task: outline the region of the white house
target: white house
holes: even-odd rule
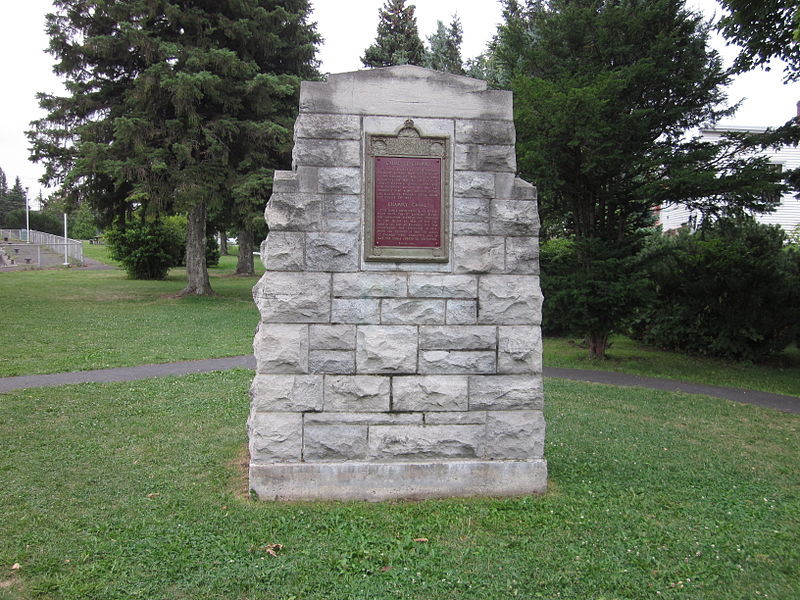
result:
[[[754,214],[756,220],[762,223],[780,225],[788,233],[800,224],[800,199],[796,198],[794,192],[783,194],[781,204],[774,212],[765,214]],[[764,155],[769,157],[770,163],[774,164],[783,171],[791,170],[800,167],[800,148],[791,146],[776,149],[770,149],[763,151]],[[693,212],[682,206],[671,206],[660,210],[659,221],[665,231],[676,229],[694,220]],[[725,133],[732,132],[763,133],[766,128],[762,127],[719,127],[700,129],[701,136],[704,140],[713,142],[720,141]]]

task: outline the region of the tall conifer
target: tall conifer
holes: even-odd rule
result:
[[[425,47],[419,36],[416,20],[414,5],[405,6],[405,0],[386,0],[385,4],[379,12],[379,21],[375,43],[366,49],[361,61],[365,67],[384,67],[407,64],[423,66],[425,59]]]

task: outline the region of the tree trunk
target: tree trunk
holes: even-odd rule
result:
[[[219,231],[219,240],[220,238],[219,247],[221,256],[228,256],[228,251],[227,236],[225,231]]]
[[[606,359],[606,351],[608,347],[608,334],[590,333],[588,337],[589,355],[589,359]]]
[[[235,275],[243,275],[250,276],[254,275],[253,246],[253,233],[241,227],[238,232],[238,237],[239,251],[236,271]]]
[[[214,293],[210,285],[206,260],[206,206],[204,201],[198,201],[191,209],[188,215],[186,249],[187,285],[177,296],[198,295],[213,295]]]

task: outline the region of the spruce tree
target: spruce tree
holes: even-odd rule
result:
[[[219,3],[195,0],[176,3],[165,0],[94,1],[55,0],[56,12],[48,16],[50,51],[57,59],[55,70],[66,79],[67,96],[40,95],[40,103],[47,113],[30,134],[33,158],[46,162],[46,181],[61,184],[66,192],[88,200],[105,221],[130,215],[133,208],[148,215],[182,213],[188,216],[186,261],[188,281],[183,294],[212,294],[205,261],[206,225],[209,211],[230,204],[236,222],[247,222],[254,212],[260,212],[270,194],[273,170],[290,164],[291,127],[296,114],[299,79],[317,77],[315,54],[319,38],[309,21],[309,0],[243,0]]]
[[[768,210],[774,206],[776,193],[783,189],[765,160],[736,154],[743,140],[714,145],[685,137],[688,130],[730,115],[723,88],[730,78],[716,52],[708,48],[708,28],[700,16],[685,9],[683,0],[505,0],[504,20],[493,47],[496,74],[514,89],[518,163],[521,174],[539,187],[544,236],[570,236],[576,253],[567,273],[578,276],[573,300],[574,328],[589,339],[591,356],[604,357],[609,334],[619,330],[625,318],[641,299],[635,256],[642,244],[642,230],[654,224],[654,208],[676,202],[700,209],[710,216],[749,209]]]
[[[428,38],[430,49],[426,57],[425,66],[435,70],[461,75],[465,74],[461,52],[461,45],[463,41],[463,33],[460,21],[457,15],[453,15],[450,27],[446,28],[441,21],[437,21],[437,31]]]
[[[407,64],[423,66],[425,59],[425,47],[419,36],[416,20],[414,5],[405,6],[405,0],[386,0],[385,4],[379,12],[379,21],[375,43],[366,49],[361,61],[365,67],[384,67]]]

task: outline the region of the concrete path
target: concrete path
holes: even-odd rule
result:
[[[119,382],[241,368],[255,370],[255,358],[251,355],[138,366],[85,371],[0,378],[0,393],[21,389],[93,382]],[[639,376],[613,372],[544,367],[545,377],[612,385],[705,395],[737,402],[756,405],[794,414],[800,414],[800,397],[750,390],[745,390],[659,378]]]

